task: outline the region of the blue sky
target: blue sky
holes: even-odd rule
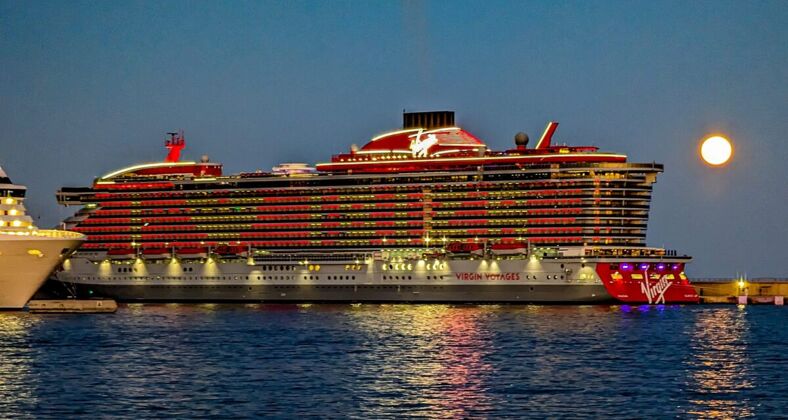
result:
[[[15,181],[29,186],[28,206],[43,227],[55,224],[75,210],[57,207],[53,194],[61,185],[88,185],[94,177],[129,164],[163,159],[164,132],[185,129],[187,141],[186,158],[205,154],[225,164],[225,173],[265,169],[283,161],[320,162],[378,133],[399,127],[402,110],[455,109],[458,123],[497,149],[509,148],[517,130],[537,136],[549,119],[562,122],[555,139],[566,144],[590,144],[629,155],[631,161],[664,162],[666,170],[656,185],[648,240],[651,245],[671,247],[696,257],[689,274],[700,276],[729,276],[741,271],[753,276],[788,276],[784,259],[788,226],[788,145],[788,3],[783,1],[644,1],[447,2],[392,1],[320,2],[118,1],[0,1],[0,163]],[[734,141],[735,158],[726,168],[703,166],[696,154],[699,139],[710,133],[724,133]]]

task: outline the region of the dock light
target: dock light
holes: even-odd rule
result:
[[[738,282],[739,289],[740,288],[744,288],[745,283],[744,281],[740,279]]]

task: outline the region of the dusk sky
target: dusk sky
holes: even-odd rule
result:
[[[768,276],[788,277],[785,260],[788,220],[788,1],[546,1],[542,2],[294,1],[272,2],[168,1],[154,2],[110,1],[0,1],[0,163],[14,182],[29,186],[27,206],[41,227],[51,227],[78,209],[58,207],[54,194],[60,186],[86,186],[97,176],[131,164],[163,160],[165,132],[183,129],[188,143],[183,157],[197,159],[204,154],[225,165],[225,173],[269,168],[281,162],[323,162],[376,134],[400,127],[402,110],[456,110],[458,123],[496,149],[510,148],[518,130],[537,138],[549,119],[562,123],[553,142],[584,145],[627,154],[632,162],[662,162],[666,168],[655,186],[648,242],[695,256],[688,272],[694,277],[720,277],[745,272],[751,277]],[[699,140],[714,133],[727,135],[735,145],[731,164],[718,169],[703,165],[697,154]]]

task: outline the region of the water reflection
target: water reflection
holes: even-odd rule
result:
[[[30,348],[29,337],[29,330],[35,326],[37,319],[32,317],[25,313],[10,312],[6,313],[0,312],[0,418],[12,418],[14,413],[25,412],[27,407],[31,407],[37,405],[37,397],[30,387],[31,376],[30,372],[31,366],[35,361],[35,356]]]
[[[788,314],[783,308],[719,306],[590,306],[304,305],[289,304],[203,305],[174,304],[166,305],[123,305],[115,315],[45,315],[0,313],[0,419],[30,416],[69,418],[101,413],[112,417],[332,417],[391,418],[405,415],[427,417],[618,417],[622,418],[675,417],[729,418],[780,412],[788,387],[785,324]]]
[[[497,307],[455,307],[443,305],[382,305],[355,308],[353,320],[354,326],[367,334],[367,340],[362,343],[362,351],[356,364],[363,372],[359,382],[364,388],[361,393],[366,401],[364,405],[369,411],[367,415],[374,416],[394,412],[419,416],[465,417],[490,410],[492,402],[485,385],[493,368],[484,358],[495,349],[484,321],[495,314]]]
[[[690,397],[688,413],[703,418],[739,418],[754,415],[753,407],[749,399],[739,395],[744,391],[754,388],[753,375],[750,371],[752,363],[749,358],[749,325],[746,309],[732,310],[728,308],[720,308],[700,311],[694,324],[694,329],[691,333],[690,352],[686,365],[689,371],[687,393]]]

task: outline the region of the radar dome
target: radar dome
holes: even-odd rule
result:
[[[526,147],[529,141],[529,138],[527,134],[523,132],[518,132],[515,136],[515,144],[519,147]]]

